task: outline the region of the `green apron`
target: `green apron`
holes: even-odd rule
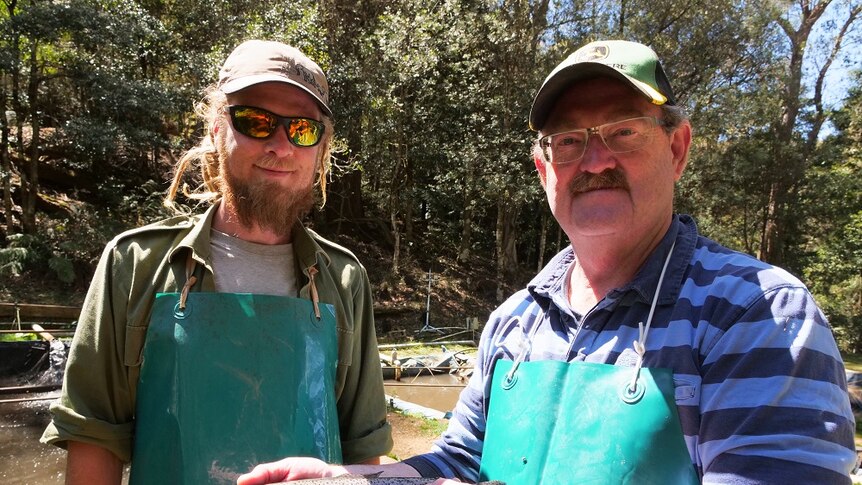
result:
[[[334,307],[302,299],[279,296],[223,293],[189,293],[186,287],[182,293],[157,294],[143,352],[136,409],[136,427],[130,481],[134,485],[163,483],[192,484],[234,484],[238,475],[250,471],[255,465],[291,456],[313,456],[328,462],[341,462],[341,449],[334,392],[337,361]]]
[[[508,485],[563,484],[593,484],[684,485],[700,483],[685,444],[675,403],[672,370],[642,367],[646,339],[666,269],[673,251],[672,245],[659,279],[646,325],[640,324],[640,338],[632,344],[639,358],[636,367],[581,362],[543,361],[525,362],[533,336],[540,325],[536,324],[523,350],[515,361],[497,360],[493,372],[483,449],[479,474],[480,480],[501,480]]]
[[[499,360],[494,370],[483,453],[481,461],[480,480],[501,480],[508,485],[561,484],[653,484],[657,485],[698,484],[699,480],[685,445],[673,396],[673,375],[668,369],[641,369],[636,392],[629,392],[633,368],[602,364],[553,361],[524,362],[520,364],[510,382],[507,378],[514,362]]]

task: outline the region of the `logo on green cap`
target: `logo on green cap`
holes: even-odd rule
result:
[[[578,53],[578,57],[576,59],[577,62],[585,62],[598,60],[606,58],[609,54],[609,50],[608,46],[604,45],[592,45]]]

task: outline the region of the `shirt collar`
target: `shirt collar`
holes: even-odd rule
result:
[[[614,296],[620,296],[631,290],[644,302],[651,303],[654,296],[660,275],[669,251],[675,242],[674,248],[660,292],[658,304],[665,305],[673,304],[677,301],[685,276],[688,265],[692,258],[696,243],[696,225],[689,215],[674,215],[670,226],[659,244],[653,251],[639,270],[631,282],[612,292]]]
[[[576,258],[571,245],[570,245],[551,259],[548,263],[527,285],[527,290],[532,294],[535,301],[547,312],[551,300],[563,298],[556,305],[565,308],[569,308],[568,303],[561,305],[561,301],[567,301],[567,297],[564,290],[565,286],[564,278],[568,273],[568,269]]]
[[[606,299],[614,300],[631,291],[639,300],[651,303],[662,268],[672,244],[676,240],[676,245],[664,279],[658,303],[663,305],[675,303],[681,290],[688,264],[692,257],[696,246],[697,232],[696,224],[689,215],[674,215],[670,226],[658,245],[648,257],[631,281],[623,286],[609,292]],[[537,302],[546,309],[551,300],[558,301],[568,301],[564,292],[564,279],[570,265],[577,259],[570,245],[558,254],[532,279],[527,288]]]

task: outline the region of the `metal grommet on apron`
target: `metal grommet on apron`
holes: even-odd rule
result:
[[[336,314],[330,305],[319,303],[312,276],[312,300],[269,295],[191,292],[198,279],[194,274],[195,265],[189,254],[185,283],[179,293],[157,294],[147,332],[137,394],[134,443],[130,480],[132,485],[170,483],[185,484],[234,484],[238,476],[249,471],[257,464],[279,460],[286,456],[313,456],[329,462],[341,462],[341,446],[334,393],[337,362]]]
[[[700,483],[685,443],[675,403],[672,370],[642,367],[646,340],[666,270],[673,252],[672,246],[663,267],[645,326],[639,323],[639,339],[632,343],[639,360],[634,368],[584,362],[526,361],[533,338],[543,318],[540,314],[523,350],[514,361],[497,360],[494,367],[479,478],[484,481],[499,480],[511,485],[602,483],[607,484],[686,485]]]

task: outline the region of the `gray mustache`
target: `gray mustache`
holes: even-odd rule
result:
[[[607,170],[598,174],[586,173],[581,173],[573,179],[570,185],[570,192],[574,195],[594,190],[602,189],[619,188],[629,191],[629,186],[625,177],[619,170]]]

